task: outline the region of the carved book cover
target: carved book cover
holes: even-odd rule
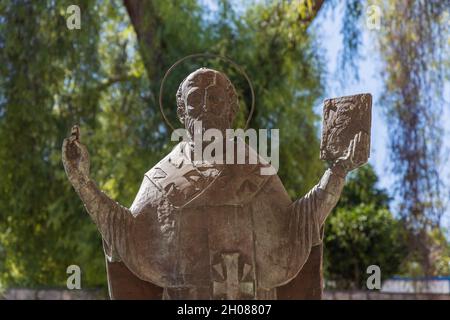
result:
[[[359,95],[348,96],[324,100],[323,125],[320,152],[320,159],[330,161],[345,156],[351,140],[356,138],[356,143],[360,144],[361,137],[364,136],[364,140],[370,142],[371,115],[372,99],[371,94],[357,94]],[[361,153],[361,159],[368,157],[370,149],[370,144],[368,143],[363,149],[359,147],[355,148],[356,152]]]

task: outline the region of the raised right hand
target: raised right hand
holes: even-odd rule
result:
[[[81,183],[89,179],[89,171],[90,167],[89,154],[85,145],[81,144],[80,139],[80,128],[75,124],[72,128],[70,137],[66,138],[63,143],[62,150],[62,161],[67,175],[70,181],[75,188]]]

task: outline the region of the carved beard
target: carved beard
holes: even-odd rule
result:
[[[221,117],[211,114],[206,113],[194,118],[186,115],[185,122],[185,127],[193,140],[194,134],[194,126],[196,121],[202,121],[202,136],[207,129],[217,129],[221,131],[225,138],[225,130],[231,127],[231,125],[225,117]]]

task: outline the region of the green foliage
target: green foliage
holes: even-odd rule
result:
[[[81,124],[83,139],[91,154],[91,177],[114,199],[127,206],[131,204],[145,172],[157,162],[174,145],[169,140],[170,132],[162,120],[158,109],[159,87],[164,72],[180,58],[193,53],[207,52],[225,55],[244,67],[255,88],[256,111],[250,125],[254,128],[280,128],[280,176],[293,199],[300,196],[316,183],[324,167],[318,158],[317,116],[312,110],[323,92],[323,58],[314,39],[314,29],[305,30],[313,16],[301,2],[276,1],[265,3],[258,2],[236,8],[227,1],[220,1],[217,13],[194,0],[142,2],[142,36],[138,38],[122,1],[78,1],[81,11],[81,30],[69,31],[66,27],[66,10],[71,1],[4,1],[0,4],[0,165],[0,286],[65,286],[67,265],[76,264],[83,270],[82,287],[104,286],[106,282],[100,236],[66,178],[61,162],[61,143],[73,123]],[[385,191],[376,188],[377,178],[371,167],[365,166],[350,177],[336,211],[328,220],[325,244],[326,274],[341,286],[360,286],[366,277],[364,271],[368,265],[379,264],[384,278],[396,272],[404,255],[404,243],[400,225],[387,209],[389,199]],[[235,127],[243,127],[250,108],[250,91],[246,81],[235,68],[217,59],[189,60],[178,66],[167,80],[163,98],[166,113],[173,124],[177,125],[175,94],[178,85],[186,75],[202,65],[226,72],[238,90],[241,108]],[[360,41],[356,31],[362,8],[355,0],[349,0],[346,7],[349,13],[345,39],[350,45],[344,55],[355,55]],[[428,239],[437,245],[433,253],[439,256],[435,272],[448,272],[448,243],[438,234],[433,233]],[[391,52],[384,51],[391,75],[403,75],[396,69],[403,64]],[[387,92],[398,86],[398,79],[390,77]],[[408,34],[404,39],[414,46],[414,35]],[[402,272],[409,272],[413,257]],[[382,39],[390,40],[388,31]]]
[[[445,230],[441,228],[436,228],[431,231],[429,235],[431,252],[431,260],[434,262],[433,265],[432,275],[436,275],[440,276],[445,275],[450,275],[450,244],[445,236]]]
[[[369,265],[378,265],[381,269],[382,280],[399,272],[403,260],[406,256],[406,240],[401,223],[395,219],[387,207],[388,197],[385,191],[376,187],[377,178],[371,166],[366,165],[351,175],[336,209],[327,220],[324,244],[325,266],[325,274],[327,279],[335,282],[335,286],[339,288],[365,288],[365,283],[368,276],[365,271]]]
[[[40,284],[64,284],[66,266],[74,263],[79,264],[85,272],[85,279],[95,284],[101,283],[92,280],[102,273],[102,265],[93,253],[100,249],[100,240],[85,215],[80,215],[83,209],[64,176],[60,159],[60,148],[62,139],[71,123],[81,121],[87,126],[92,126],[97,105],[98,93],[90,88],[93,82],[92,75],[98,72],[99,66],[96,43],[98,38],[98,19],[95,6],[88,1],[81,1],[80,5],[84,11],[83,22],[87,26],[84,33],[68,33],[64,13],[69,1],[60,1],[57,6],[44,2],[31,2],[3,1],[2,5],[0,31],[0,59],[2,63],[0,67],[0,230],[0,285],[17,284],[29,286]]]
[[[430,261],[431,269],[426,270],[422,262],[423,257],[416,251],[410,251],[402,267],[401,272],[404,275],[420,277],[427,276],[446,276],[450,275],[450,244],[445,236],[446,230],[442,228],[434,228],[427,233],[426,242],[425,244],[429,253],[428,260]]]
[[[338,208],[350,209],[361,204],[369,205],[373,205],[375,209],[387,208],[390,200],[386,190],[377,188],[378,178],[372,166],[368,164],[355,171],[353,171],[348,175],[345,187],[343,192],[337,205]]]
[[[434,229],[439,229],[442,216],[447,208],[446,201],[448,191],[442,171],[446,158],[443,148],[444,126],[442,115],[443,108],[446,104],[444,96],[445,83],[449,76],[449,45],[448,36],[450,28],[448,21],[448,9],[450,2],[439,0],[417,1],[374,0],[368,1],[346,0],[342,27],[343,42],[341,73],[350,67],[356,72],[355,61],[360,55],[362,31],[364,27],[365,9],[370,5],[376,5],[381,13],[379,30],[370,33],[380,58],[384,86],[380,103],[383,107],[388,126],[389,138],[388,145],[390,153],[390,171],[396,178],[394,191],[398,201],[398,212],[409,231],[409,241],[411,254],[420,264],[425,274],[432,274],[434,267],[431,258],[429,233]]]
[[[383,20],[390,26],[389,33],[382,27],[379,39],[380,51],[383,62],[383,70],[386,76],[382,104],[385,108],[386,119],[390,124],[388,128],[389,136],[394,137],[389,143],[391,171],[397,176],[396,191],[399,201],[398,211],[408,228],[410,250],[420,264],[425,275],[433,274],[433,255],[429,237],[432,230],[440,228],[441,218],[446,209],[446,201],[448,197],[448,186],[445,185],[443,171],[446,160],[443,145],[444,129],[443,108],[446,104],[444,97],[445,77],[449,77],[449,71],[444,62],[450,60],[448,38],[450,28],[448,21],[448,13],[449,1],[430,0],[426,2],[414,1],[408,4],[394,1],[380,1],[384,12]]]
[[[299,197],[314,185],[321,173],[322,165],[318,158],[317,117],[311,109],[322,93],[321,58],[304,26],[294,23],[303,12],[294,15],[289,6],[255,5],[239,14],[224,1],[214,19],[204,19],[206,11],[193,0],[146,2],[144,7],[153,6],[149,17],[156,21],[155,40],[149,49],[138,41],[122,1],[78,1],[81,11],[81,30],[67,30],[65,10],[71,1],[2,1],[0,5],[0,141],[0,286],[64,286],[67,278],[66,267],[74,263],[82,267],[82,287],[102,286],[106,284],[101,238],[67,179],[61,163],[61,145],[72,124],[80,123],[82,131],[82,138],[91,153],[91,176],[111,197],[127,206],[131,204],[145,172],[150,168],[170,149],[169,132],[163,123],[158,110],[158,99],[161,76],[177,59],[196,52],[213,52],[226,55],[245,67],[256,90],[256,113],[251,127],[281,128],[281,175],[291,195]],[[250,105],[248,85],[236,70],[220,61],[197,60],[180,65],[168,80],[164,95],[164,104],[169,117],[175,125],[175,94],[177,86],[188,73],[205,64],[228,74],[239,91],[242,110],[236,125],[242,127]]]

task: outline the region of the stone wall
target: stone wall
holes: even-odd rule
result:
[[[392,293],[376,291],[325,291],[323,295],[323,300],[450,300],[450,295],[443,294],[411,293]]]
[[[100,290],[73,290],[51,289],[32,289],[19,288],[15,289],[11,289],[0,295],[0,299],[15,300],[99,300],[108,299],[107,292]],[[325,291],[323,295],[323,300],[450,300],[450,295],[438,294],[401,293],[388,293],[376,291]]]
[[[107,298],[107,293],[102,290],[74,290],[52,289],[36,289],[18,288],[10,289],[0,295],[0,299],[13,300],[103,300]]]

